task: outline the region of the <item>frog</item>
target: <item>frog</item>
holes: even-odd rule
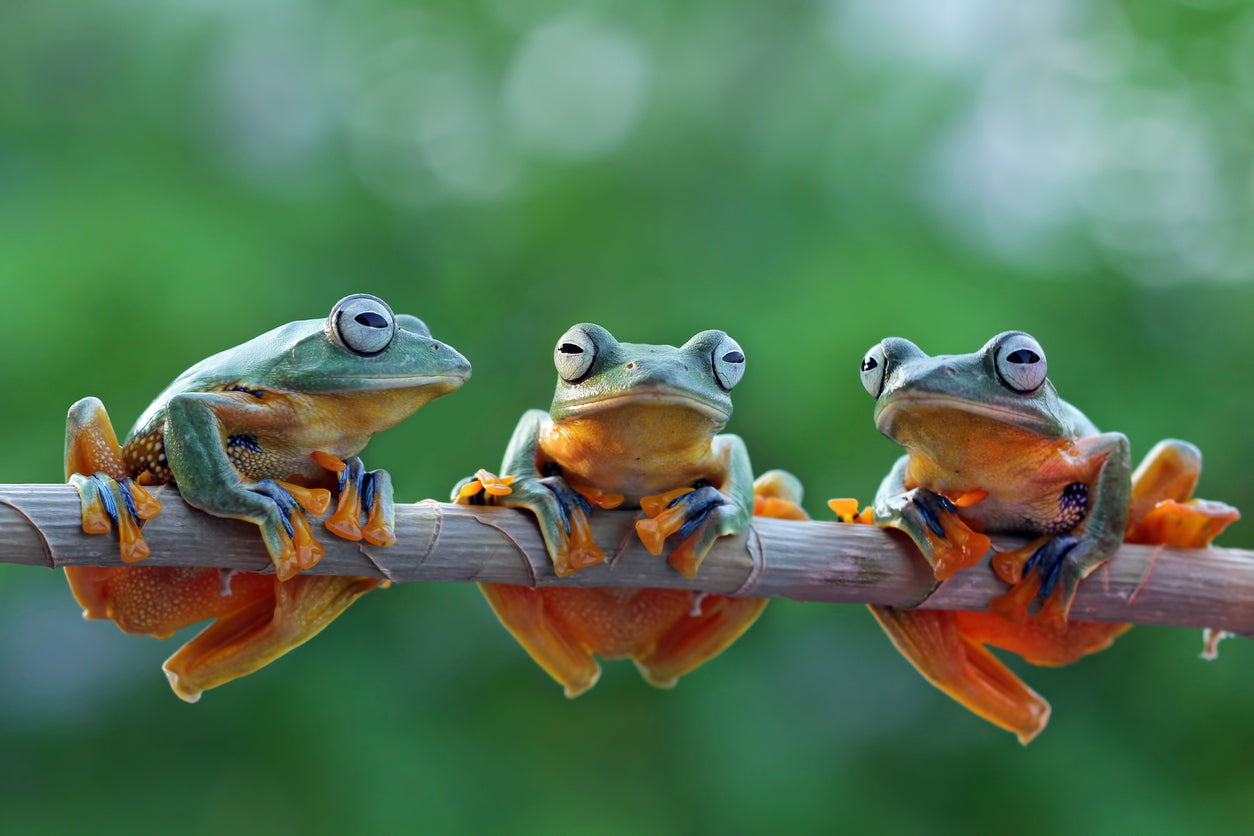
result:
[[[669,566],[692,579],[717,538],[746,531],[756,506],[770,502],[773,516],[800,514],[801,484],[789,473],[774,470],[755,481],[746,445],[739,436],[722,432],[732,413],[730,392],[744,376],[745,356],[739,344],[722,330],[700,331],[680,347],[620,342],[599,324],[583,323],[572,326],[557,341],[552,358],[559,378],[549,410],[533,409],[522,414],[505,451],[499,477],[484,471],[454,487],[453,500],[466,504],[486,504],[525,509],[535,516],[556,576],[567,577],[606,560],[588,525],[595,507],[640,509],[635,531],[649,552],[660,556],[670,538]],[[766,600],[668,589],[546,587],[485,583],[479,587],[503,625],[572,699],[595,685],[602,671],[595,658],[632,658],[647,683],[665,688],[733,643],[759,617]]]
[[[204,691],[256,671],[317,634],[363,594],[381,585],[381,579],[307,574],[325,553],[305,515],[326,513],[335,490],[338,505],[323,525],[337,537],[386,547],[396,542],[392,481],[386,470],[366,470],[358,455],[374,434],[392,427],[434,399],[458,389],[470,376],[470,363],[450,345],[434,339],[425,323],[414,315],[395,314],[382,298],[356,293],[337,301],[326,318],[293,321],[203,360],[179,375],[146,409],[120,445],[101,400],[87,396],[69,408],[64,469],[81,499],[83,531],[100,535],[117,528],[121,567],[67,567],[67,581],[86,618],[112,620],[123,632],[165,638],[186,625],[213,618],[213,622],[170,657],[162,667],[176,696],[195,703]],[[142,565],[150,552],[141,527],[162,509],[150,487],[172,484],[186,503],[210,515],[248,521],[258,527],[274,573]]]
[[[1007,331],[994,336],[975,354],[929,356],[907,339],[887,337],[866,353],[861,364],[861,383],[876,400],[876,429],[906,449],[880,485],[867,522],[906,532],[930,565],[937,583],[972,567],[991,550],[990,534],[1029,537],[1026,547],[993,554],[992,569],[1012,587],[989,603],[988,612],[957,612],[876,606],[870,608],[895,645],[930,682],[980,716],[1028,742],[1048,724],[1050,705],[987,650],[986,645],[1003,648],[1037,665],[1065,665],[1110,646],[1130,626],[1068,619],[1078,584],[1111,557],[1124,541],[1203,548],[1240,514],[1231,505],[1191,498],[1201,473],[1201,450],[1187,441],[1167,438],[1154,446],[1135,470],[1131,468],[1130,443],[1122,432],[1101,432],[1080,410],[1060,398],[1047,376],[1047,358],[1041,343],[1024,331]]]

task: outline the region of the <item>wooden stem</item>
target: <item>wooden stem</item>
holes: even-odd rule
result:
[[[397,545],[387,548],[345,541],[313,525],[327,551],[314,573],[385,577],[396,582],[455,582],[484,581],[542,586],[619,587],[661,587],[809,601],[879,604],[976,611],[1007,589],[984,561],[937,587],[928,567],[906,537],[869,526],[820,521],[803,522],[756,518],[747,534],[720,539],[702,565],[697,580],[690,581],[643,549],[634,533],[635,511],[598,511],[591,516],[594,536],[611,558],[563,580],[554,574],[532,516],[512,509],[459,506],[428,500],[396,507]],[[1254,552],[1220,548],[1194,549],[1126,545],[1081,585],[1071,613],[1073,619],[1214,628],[1254,636]],[[58,484],[0,485],[0,563],[61,567],[120,565],[116,536],[85,535],[81,530],[78,494],[71,486]],[[172,487],[154,489],[165,508],[142,529],[152,552],[147,565],[203,566],[265,572],[271,567],[255,525],[213,517],[188,507]],[[994,543],[1001,550],[1021,543],[1007,537]]]

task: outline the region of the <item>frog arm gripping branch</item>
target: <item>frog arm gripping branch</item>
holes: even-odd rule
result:
[[[461,489],[471,480],[463,480],[453,489],[453,501],[458,502],[485,502],[501,506],[527,509],[535,515],[556,574],[563,578],[606,559],[604,553],[595,543],[588,520],[591,504],[568,484],[556,464],[541,468],[540,434],[550,419],[545,410],[533,409],[525,412],[516,427],[504,454],[500,472],[502,478],[513,477],[508,493],[496,494],[486,491],[464,496]]]
[[[1117,551],[1124,538],[1132,490],[1129,442],[1122,433],[1104,433],[1075,440],[1079,455],[1086,458],[1100,457],[1102,461],[1097,478],[1087,497],[1088,509],[1080,524],[1071,532],[1044,537],[1015,552],[999,556],[993,563],[998,575],[1014,586],[990,607],[1001,614],[1019,622],[1032,598],[1039,597],[1045,601],[1038,618],[1041,625],[1060,633],[1065,630],[1068,614],[1079,582]]]
[[[269,416],[260,408],[254,410],[237,399],[212,393],[184,393],[171,398],[167,407],[166,455],[183,498],[189,504],[215,516],[245,520],[258,526],[280,580],[286,580],[315,565],[325,552],[313,536],[302,509],[320,513],[329,504],[329,493],[321,490],[305,491],[289,484],[267,479],[255,480],[246,478],[235,468],[226,452],[226,431],[219,416],[243,419],[254,411],[263,421]]]
[[[981,533],[974,531],[959,517],[958,508],[949,498],[923,487],[907,490],[904,483],[910,456],[904,455],[898,459],[878,489],[873,505],[874,522],[877,526],[897,528],[908,534],[932,567],[937,580],[945,580],[961,569],[975,565],[991,547],[991,540]]]
[[[716,458],[722,462],[726,475],[718,487],[705,480],[653,497],[645,497],[640,504],[648,518],[637,522],[636,528],[642,542],[650,553],[660,554],[665,540],[670,534],[678,532],[683,541],[668,557],[669,564],[687,578],[695,578],[700,565],[718,537],[742,532],[747,528],[755,506],[755,487],[747,449],[740,437],[730,434],[714,436],[711,447]]]

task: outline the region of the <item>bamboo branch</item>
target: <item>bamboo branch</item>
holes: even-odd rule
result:
[[[594,536],[610,559],[562,580],[554,575],[537,527],[529,514],[506,508],[460,506],[428,500],[396,507],[397,545],[387,548],[345,541],[314,525],[326,554],[313,573],[384,577],[396,582],[495,582],[542,586],[615,587],[660,587],[811,601],[883,604],[957,610],[979,610],[1007,588],[984,562],[937,586],[925,562],[905,536],[868,526],[755,518],[749,533],[720,539],[702,565],[697,581],[690,581],[641,547],[632,527],[637,515],[630,511],[598,511],[591,516]],[[1215,628],[1254,636],[1254,552],[1222,548],[1194,549],[1125,545],[1118,554],[1081,584],[1071,613],[1074,619]],[[81,530],[78,494],[70,485],[0,485],[0,563],[60,566],[120,566],[116,536],[85,535]],[[213,517],[188,507],[172,487],[154,489],[165,508],[143,528],[152,553],[145,566],[208,566],[266,572],[271,566],[255,525]],[[1012,548],[1023,541],[998,538],[998,548]]]

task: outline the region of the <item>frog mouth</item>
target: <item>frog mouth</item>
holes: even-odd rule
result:
[[[717,421],[724,421],[729,418],[731,412],[705,400],[668,390],[650,387],[646,389],[637,389],[624,394],[605,398],[594,398],[567,405],[563,410],[569,414],[581,416],[622,407],[667,406],[675,406],[691,410]]]
[[[375,377],[349,377],[329,378],[329,380],[348,384],[345,388],[360,391],[379,391],[408,388],[445,387],[447,392],[460,387],[470,375],[446,374],[429,374],[423,375],[383,376]]]
[[[889,434],[896,421],[897,414],[904,408],[946,411],[988,419],[999,425],[1035,429],[1043,434],[1056,435],[1050,429],[1052,425],[1042,416],[1038,417],[1029,412],[1002,407],[996,404],[942,395],[919,395],[901,396],[884,404],[875,414],[876,428],[885,434]]]

